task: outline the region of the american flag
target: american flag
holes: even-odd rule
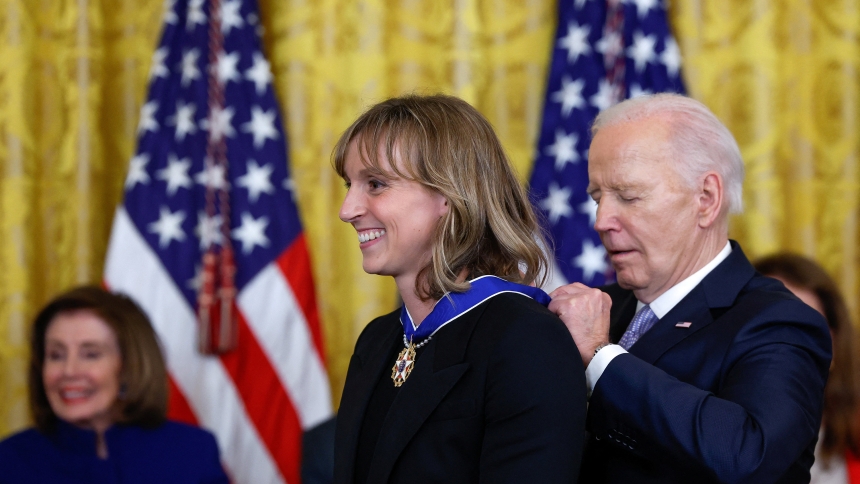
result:
[[[626,98],[648,93],[684,91],[680,70],[680,51],[669,30],[664,0],[561,0],[558,6],[558,22],[549,74],[542,127],[530,184],[531,195],[544,215],[555,245],[556,266],[549,285],[553,287],[576,281],[594,286],[604,284],[612,275],[597,233],[593,230],[597,207],[587,194],[587,154],[590,141],[590,126],[597,113]]]
[[[123,202],[115,214],[104,277],[106,287],[132,296],[149,315],[160,337],[168,365],[171,387],[170,418],[198,423],[216,433],[224,464],[236,483],[300,482],[301,433],[333,416],[309,259],[288,172],[286,139],[272,85],[271,69],[261,49],[259,14],[254,0],[167,0],[162,40],[153,56],[148,99],[141,109],[137,151],[130,163]],[[200,332],[209,325],[198,321],[198,310],[213,301],[213,296],[233,311],[235,332]],[[200,337],[208,335],[236,348],[214,355],[199,351]],[[229,330],[229,311],[221,314],[216,304],[212,313]],[[206,252],[215,257],[207,272],[202,261]]]

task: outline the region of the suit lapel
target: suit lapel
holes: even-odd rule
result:
[[[343,463],[342,471],[349,474],[340,476],[337,482],[352,482],[358,441],[362,423],[365,413],[375,386],[382,374],[394,362],[389,360],[388,356],[392,351],[392,346],[400,344],[399,336],[403,331],[399,321],[399,312],[395,312],[385,318],[391,318],[391,322],[375,335],[368,335],[373,342],[367,350],[353,355],[349,371],[356,370],[356,377],[347,379],[348,387],[344,388],[343,396],[356,396],[351,400],[342,400],[337,418],[339,431],[336,445],[345,447],[337,454],[348,456],[349,461]]]
[[[649,363],[653,364],[665,352],[679,342],[709,325],[714,320],[711,316],[701,284],[693,289],[689,294],[662,318],[649,330],[629,349],[630,353]],[[676,323],[687,323],[691,323],[689,327],[677,327]]]
[[[470,364],[464,361],[467,347],[472,333],[484,310],[484,306],[479,306],[439,331],[418,356],[413,370],[392,404],[381,430],[368,478],[368,483],[387,482],[395,463],[403,450],[443,399],[466,372]]]

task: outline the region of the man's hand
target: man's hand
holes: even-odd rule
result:
[[[590,288],[580,283],[575,283],[560,287],[549,295],[552,299],[548,308],[560,317],[571,334],[581,355],[583,363],[587,367],[594,355],[594,351],[599,345],[609,342],[609,328],[611,301],[610,296],[598,289]]]

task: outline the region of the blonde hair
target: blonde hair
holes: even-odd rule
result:
[[[383,174],[392,172],[398,177],[417,182],[442,195],[448,201],[448,211],[435,228],[431,260],[416,278],[416,294],[423,299],[438,299],[448,292],[463,292],[469,289],[469,283],[457,280],[464,271],[472,278],[490,274],[521,284],[541,284],[546,276],[547,259],[539,244],[544,243],[544,237],[525,191],[516,178],[508,158],[490,124],[477,110],[461,99],[445,95],[407,95],[384,101],[373,106],[358,118],[342,135],[334,148],[333,163],[338,174],[345,178],[344,163],[350,143],[356,142],[365,167]],[[395,159],[395,151],[402,158],[403,168],[390,161]]]

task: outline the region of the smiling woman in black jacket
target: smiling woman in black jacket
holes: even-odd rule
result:
[[[394,277],[404,307],[371,322],[359,338],[348,371],[336,430],[335,479],[337,483],[514,482],[571,483],[577,479],[585,431],[586,387],[583,366],[577,350],[560,320],[545,308],[550,299],[537,287],[548,265],[540,246],[536,217],[491,126],[474,108],[458,98],[440,95],[398,97],[373,106],[347,129],[335,147],[334,166],[349,187],[339,217],[355,227],[365,272]]]

